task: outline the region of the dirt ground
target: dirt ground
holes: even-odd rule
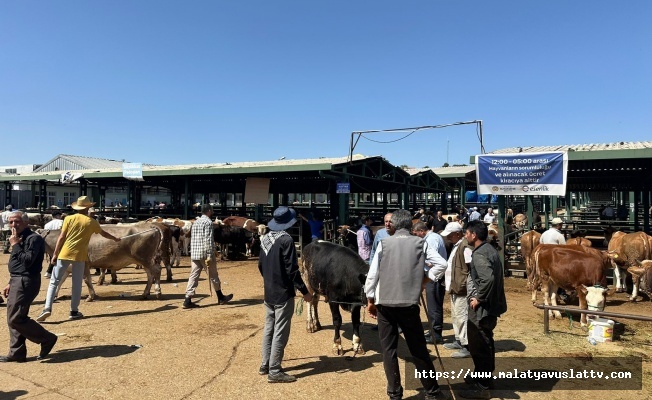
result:
[[[265,377],[258,375],[263,317],[262,299],[263,287],[256,260],[218,263],[225,293],[234,293],[234,302],[218,307],[215,296],[209,298],[207,282],[203,278],[199,285],[197,299],[202,308],[190,310],[181,309],[189,270],[189,258],[183,258],[181,267],[173,269],[174,281],[162,283],[162,299],[137,300],[145,285],[145,273],[128,267],[119,273],[120,283],[95,287],[100,298],[93,303],[82,302],[80,309],[85,315],[84,319],[72,321],[67,320],[70,298],[66,297],[55,303],[53,314],[43,326],[60,336],[49,360],[35,361],[40,346],[28,342],[28,363],[0,364],[0,399],[252,399],[314,399],[318,398],[385,399],[385,378],[377,333],[370,328],[376,323],[367,316],[361,334],[366,354],[350,359],[332,354],[331,316],[325,303],[319,304],[323,330],[314,334],[305,332],[305,314],[294,317],[292,331],[283,364],[284,370],[300,378],[293,384],[268,384]],[[637,355],[643,357],[643,390],[622,391],[617,381],[610,381],[612,390],[501,390],[494,393],[495,398],[520,399],[648,399],[652,397],[652,323],[620,320],[626,327],[619,340],[594,346],[587,342],[587,334],[579,328],[578,317],[574,317],[574,327],[570,328],[568,319],[551,321],[551,335],[543,335],[542,312],[531,305],[530,294],[526,292],[524,278],[507,278],[506,287],[509,311],[499,320],[495,333],[497,357],[524,357],[532,359],[532,368],[540,368],[535,357],[554,357],[557,361],[576,356],[589,361],[592,357]],[[627,302],[624,293],[609,300],[607,310],[622,313],[652,315],[652,303],[646,301],[633,304]],[[48,285],[44,278],[41,291],[29,314],[35,319],[42,307]],[[7,346],[8,337],[5,312],[0,312],[0,347]],[[7,255],[0,255],[0,282],[3,287],[8,282]],[[350,316],[344,313],[344,347],[350,349]],[[438,347],[445,368],[452,368],[451,351]],[[454,336],[447,307],[444,333],[448,340]],[[424,395],[416,390],[406,390],[405,399],[420,399]],[[459,379],[450,381],[454,390],[464,389],[465,385]],[[399,345],[400,358],[408,354],[406,344],[402,340]],[[69,279],[62,289],[62,294],[70,295]],[[461,365],[472,369],[472,361],[464,358]],[[444,379],[439,379],[443,389],[448,390],[450,384]],[[442,370],[439,361],[435,360],[436,370]],[[432,354],[436,355],[434,346],[428,346]]]

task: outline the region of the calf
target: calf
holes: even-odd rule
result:
[[[360,306],[366,304],[366,296],[364,292],[364,285],[369,267],[366,263],[357,253],[350,249],[336,244],[324,241],[317,241],[309,244],[303,250],[300,270],[304,281],[314,294],[312,302],[308,304],[307,323],[307,331],[311,333],[318,331],[321,327],[318,316],[318,306],[319,296],[323,295],[330,308],[335,331],[333,348],[334,354],[343,355],[344,351],[341,344],[340,330],[342,323],[342,318],[339,308],[350,311],[352,316],[353,334],[353,354],[364,354],[359,332],[360,322]]]
[[[532,257],[535,248],[539,245],[540,241],[541,233],[534,230],[530,230],[521,236],[520,243],[521,255],[525,263],[526,267],[527,287],[531,290],[536,291],[539,287],[533,286],[534,270],[534,264]]]
[[[546,305],[551,304],[557,306],[556,295],[558,286],[567,291],[575,290],[579,296],[580,310],[603,310],[607,294],[606,283],[606,272],[610,266],[608,257],[603,253],[595,249],[582,246],[577,246],[540,244],[535,250],[533,257],[534,262],[532,300],[536,303],[536,288],[540,282]],[[582,313],[580,320],[582,326],[587,326],[587,319],[586,314]],[[551,318],[557,317],[561,318],[561,312],[550,310]]]

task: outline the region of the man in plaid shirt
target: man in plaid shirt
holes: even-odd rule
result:
[[[217,269],[217,262],[215,254],[215,249],[213,225],[211,218],[213,214],[213,207],[209,204],[203,204],[201,210],[203,215],[193,223],[191,230],[191,270],[186,291],[186,296],[183,305],[183,309],[197,308],[199,305],[190,301],[198,284],[198,279],[202,269],[207,268],[209,279],[217,295],[219,305],[228,303],[233,298],[233,294],[224,295],[221,290],[221,284]]]

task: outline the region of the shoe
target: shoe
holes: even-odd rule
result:
[[[431,394],[426,394],[424,398],[426,400],[447,400],[450,398],[440,389],[437,390],[437,391]]]
[[[436,332],[435,334],[434,340],[432,336],[430,336],[426,337],[426,343],[429,344],[442,344],[443,342],[443,338],[439,335]]]
[[[442,346],[446,349],[451,350],[459,350],[464,349],[458,341],[454,341],[456,342],[446,343]]]
[[[55,336],[52,341],[42,343],[41,346],[41,350],[39,356],[37,356],[37,360],[41,360],[47,357],[50,353],[52,349],[55,345],[59,337]]]
[[[46,278],[49,278],[47,279],[51,278],[51,273],[47,272],[45,272],[43,276]]]
[[[71,311],[70,313],[69,320],[73,320],[80,319],[84,317],[82,313],[78,311]]]
[[[51,311],[45,310],[36,318],[36,321],[41,322],[45,321],[50,315],[51,317]]]
[[[289,375],[283,372],[274,373],[274,374],[270,373],[268,376],[268,383],[289,383],[294,382],[298,379],[297,378],[291,375]]]
[[[471,356],[470,351],[465,348],[463,348],[451,354],[451,358],[467,358]]]
[[[269,372],[269,367],[267,366],[261,366],[258,371],[259,375],[267,375]]]
[[[477,383],[475,383],[470,390],[465,390],[460,392],[459,396],[463,398],[470,399],[491,399],[491,395],[490,390]]]
[[[183,304],[183,309],[188,309],[197,308],[201,307],[197,304],[192,302],[190,297],[186,297]]]
[[[221,299],[218,300],[218,305],[222,305],[226,304],[232,300],[233,298],[233,294],[223,296]]]
[[[26,361],[26,358],[17,358],[6,356],[0,356],[0,362],[6,363],[9,362],[16,362],[21,363]]]

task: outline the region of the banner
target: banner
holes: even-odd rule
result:
[[[142,181],[144,180],[142,176],[142,163],[123,163],[122,165],[123,177],[129,180]]]
[[[508,195],[548,195],[565,196],[567,179],[568,159],[566,152],[541,152],[539,153],[524,153],[489,155],[476,155],[476,173],[478,193],[483,194]]]

